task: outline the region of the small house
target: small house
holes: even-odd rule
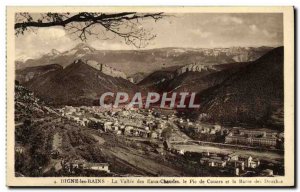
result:
[[[110,173],[109,166],[109,164],[107,163],[88,163],[87,165],[86,163],[85,169],[95,170],[99,171],[103,171],[109,173]]]
[[[240,156],[234,153],[228,155],[228,160],[238,160],[239,157]]]
[[[246,169],[245,168],[245,163],[243,161],[233,160],[229,160],[227,163],[227,165],[228,167],[239,168],[242,170]]]
[[[244,155],[240,155],[238,158],[239,161],[243,161],[244,162],[246,167],[250,167],[250,163],[251,163],[253,158],[250,156]]]

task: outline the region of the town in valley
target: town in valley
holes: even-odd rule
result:
[[[15,13],[15,48],[14,111],[14,177],[72,177],[72,179],[61,178],[63,183],[80,182],[79,177],[122,177],[122,182],[131,184],[131,177],[266,177],[264,178],[285,176],[285,140],[285,114],[284,75],[283,13],[259,13],[174,13],[174,17],[164,13],[125,12],[119,13],[84,12],[76,13]],[[126,105],[130,100],[137,97],[143,102],[140,106]],[[170,104],[169,98],[177,95],[186,95],[187,100],[175,98],[176,103]],[[175,185],[178,180],[169,178],[158,181]],[[103,182],[102,178],[91,179],[86,182],[94,183]],[[122,100],[121,105],[113,105],[116,98]],[[163,96],[154,100],[148,93]],[[212,178],[209,182],[218,182]],[[155,104],[149,105],[150,99]]]
[[[190,176],[209,176],[211,173],[224,176],[272,176],[284,174],[283,159],[284,133],[266,128],[233,127],[228,125],[213,124],[190,120],[179,115],[183,114],[171,109],[152,108],[148,109],[130,108],[116,108],[108,109],[98,106],[66,106],[59,108],[52,108],[44,106],[40,109],[39,102],[32,93],[28,92],[21,97],[37,106],[33,113],[36,117],[28,119],[25,115],[28,111],[16,112],[16,133],[23,131],[25,123],[32,127],[43,128],[48,131],[47,136],[54,139],[43,145],[52,145],[47,147],[48,165],[38,170],[37,174],[53,176],[57,174],[75,176],[86,174],[106,176],[123,176],[127,175],[134,176],[150,175],[155,176],[183,175]],[[94,153],[100,152],[99,156],[104,155],[106,150],[112,150],[108,153],[113,157],[103,158],[102,162],[91,162],[72,153],[86,150],[86,148],[93,148],[89,158],[93,159]],[[17,144],[15,148],[16,154],[21,157],[29,151],[26,145]],[[131,174],[123,174],[120,166],[124,163],[128,164]],[[111,149],[112,145],[121,150],[119,152]],[[26,90],[21,86],[17,86],[20,92]],[[131,166],[136,166],[138,170],[134,170]],[[165,168],[167,170],[159,170]]]

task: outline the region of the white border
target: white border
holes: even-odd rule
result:
[[[0,136],[0,155],[1,153],[0,162],[0,170],[2,170],[0,173],[0,191],[8,191],[8,189],[5,185],[6,176],[5,171],[6,170],[5,165],[6,160],[5,155],[5,139],[6,127],[4,122],[6,121],[5,116],[6,116],[5,105],[6,100],[5,91],[5,65],[6,61],[5,56],[5,44],[6,40],[5,35],[5,19],[6,5],[37,5],[37,4],[46,6],[47,5],[111,5],[175,5],[206,6],[213,5],[218,6],[223,5],[227,6],[232,5],[253,6],[266,5],[270,6],[283,5],[293,5],[299,8],[300,6],[300,1],[296,0],[278,0],[274,1],[262,0],[242,1],[236,0],[219,0],[215,1],[207,0],[196,1],[192,0],[179,1],[169,0],[156,0],[146,1],[142,2],[141,0],[127,0],[126,2],[123,0],[112,0],[108,1],[100,0],[95,1],[87,0],[84,1],[76,0],[69,1],[65,0],[59,0],[43,1],[27,0],[26,2],[23,0],[2,0],[0,3],[0,24],[1,22],[0,29],[0,89],[2,94],[0,94],[0,104],[2,107],[0,110],[0,119],[2,123],[1,131]],[[257,191],[270,191],[267,189],[254,189]],[[299,25],[299,19],[296,20],[296,25]],[[17,190],[20,191],[26,191],[31,189]],[[297,115],[298,120],[300,117],[299,112]],[[300,132],[298,131],[297,139],[300,135]],[[280,191],[284,191],[288,189],[280,189]],[[298,48],[296,55],[300,52]],[[104,191],[111,189],[100,189]],[[200,189],[204,191],[209,191],[206,189]],[[232,191],[232,189],[228,189],[225,191]],[[296,152],[299,153],[299,146]],[[78,190],[79,191],[83,191],[86,189]],[[297,72],[299,72],[299,66]],[[125,189],[119,189],[122,190],[127,190]],[[300,34],[298,32],[296,35]],[[240,191],[245,189],[240,189]]]

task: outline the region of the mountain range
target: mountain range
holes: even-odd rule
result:
[[[235,125],[240,124],[283,127],[283,47],[272,49],[267,47],[255,48],[197,49],[181,49],[169,48],[149,50],[133,51],[99,51],[84,44],[81,44],[71,50],[61,53],[54,50],[37,60],[28,60],[16,69],[16,80],[50,105],[97,105],[101,94],[108,91],[114,92],[123,91],[132,94],[137,91],[145,92],[149,91],[164,92],[196,92],[201,104],[201,108],[193,113],[189,113],[192,118]],[[127,78],[102,71],[102,66],[106,66],[110,71],[123,72],[127,74]],[[108,61],[103,65],[92,65],[88,63],[96,58]],[[235,62],[237,57],[244,62]],[[195,62],[196,57],[202,59]],[[151,63],[151,59],[156,60]],[[140,65],[144,67],[136,67]]]
[[[125,73],[128,77],[136,74],[137,73],[142,73],[146,75],[156,71],[170,67],[183,66],[193,63],[199,63],[205,65],[211,65],[228,63],[253,61],[272,49],[272,47],[242,47],[220,48],[162,48],[143,50],[97,50],[87,44],[82,43],[67,51],[61,52],[54,49],[48,53],[36,59],[18,60],[16,62],[16,68],[21,69],[29,67],[53,64],[58,64],[64,67],[70,64],[76,59],[89,60],[106,65],[117,70]]]
[[[283,46],[272,50],[257,60],[250,63],[242,67],[236,72],[229,76],[221,83],[198,93],[201,97],[201,105],[200,112],[208,115],[208,119],[212,121],[227,122],[231,124],[245,123],[249,125],[253,124],[257,125],[283,128],[284,118],[283,120],[284,108],[283,104],[284,98],[283,75],[283,57],[284,59]]]
[[[114,77],[105,74],[80,60],[76,60],[65,68],[57,65],[51,65],[27,68],[23,70],[18,70],[16,80],[33,92],[39,97],[49,104],[56,105],[64,104],[71,105],[96,105],[99,103],[99,99],[102,93],[122,91],[129,93],[137,92],[137,86],[134,84],[122,78]],[[30,76],[28,76],[28,70],[29,71]]]

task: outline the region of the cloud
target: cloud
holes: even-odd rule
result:
[[[135,47],[128,45],[121,41],[117,41],[114,39],[112,40],[98,40],[90,41],[89,44],[93,47],[98,50],[125,50],[123,49],[127,50],[134,49]]]
[[[277,36],[276,32],[272,32],[274,33],[268,31],[264,29],[262,32],[265,36],[271,38],[275,38]]]
[[[255,25],[253,24],[249,26],[250,30],[250,31],[254,33],[258,31],[258,27]]]
[[[277,37],[277,33],[275,32],[269,32],[269,31],[265,29],[261,30],[256,26],[258,25],[253,24],[249,26],[250,32],[253,33],[260,34],[261,36],[261,34],[267,38],[268,39]]]
[[[222,16],[217,19],[224,24],[242,24],[243,22],[244,21],[240,18],[232,16]]]
[[[198,36],[198,37],[205,38],[209,37],[211,34],[210,32],[206,32],[199,28],[195,29],[191,29],[190,32],[191,33]]]
[[[69,49],[73,47],[74,45],[78,43],[78,42],[73,40],[67,35],[65,30],[61,28],[53,27],[49,28],[42,28],[36,29],[34,33],[29,31],[22,35],[18,36],[16,39],[16,54],[17,58],[21,58],[25,59],[32,58],[36,58],[42,55],[43,54],[47,53],[52,49],[56,49],[60,51],[64,51]]]
[[[66,34],[65,30],[61,28],[39,28],[37,33],[38,33],[39,38],[43,39],[48,40],[64,37]]]
[[[263,45],[270,46],[283,44],[283,14],[273,13],[260,14],[258,13],[230,13],[184,13],[178,14],[174,13],[174,17],[168,17],[157,22],[143,22],[143,25],[158,37],[150,41],[146,49],[166,47],[205,47],[236,46],[259,46]],[[71,36],[61,27],[52,27],[50,28],[42,28],[36,29],[36,32],[26,31],[24,35],[21,35],[16,38],[16,52],[17,58],[27,59],[30,58],[36,58],[51,51],[51,49],[56,49],[61,52],[68,50],[72,48],[82,41],[74,40],[75,36]],[[124,39],[117,37],[111,40],[101,40],[91,35],[86,42],[95,48],[103,50],[136,49],[134,46],[125,44]]]

